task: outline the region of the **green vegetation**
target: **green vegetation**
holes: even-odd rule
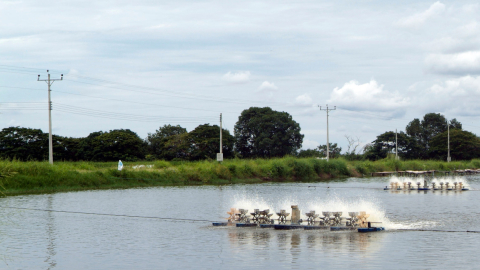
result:
[[[462,131],[462,124],[454,118],[449,121],[442,115],[438,113],[426,113],[421,121],[416,118],[409,123],[406,127],[406,133],[400,131],[397,135],[398,145],[395,145],[396,137],[395,132],[391,131],[386,132],[377,136],[378,138],[364,148],[364,159],[373,160],[383,159],[389,154],[394,153],[396,147],[398,147],[398,155],[405,160],[418,159],[427,160],[431,159],[442,160],[446,160],[447,156],[447,133],[450,128],[450,135],[456,135],[450,137],[451,154],[452,160],[469,160],[473,158],[480,158],[478,150],[480,146],[480,139],[472,133],[466,131]]]
[[[286,157],[270,159],[232,159],[219,163],[215,161],[166,161],[162,160],[143,162],[125,163],[123,171],[117,171],[117,162],[57,162],[53,166],[46,162],[0,161],[0,178],[3,194],[9,195],[84,190],[163,186],[212,185],[247,183],[259,183],[267,181],[281,182],[286,181],[319,181],[332,178],[339,178],[351,176],[368,176],[370,172],[402,170],[422,170],[426,169],[447,170],[471,168],[480,168],[480,160],[445,163],[447,162],[418,160],[400,161],[391,158],[375,161],[347,161],[343,159],[332,159],[328,162],[322,159]]]
[[[342,160],[332,160],[328,162],[318,159],[299,159],[292,157],[285,158],[245,160],[233,159],[220,163],[213,161],[198,161],[194,162],[180,161],[166,161],[162,160],[146,162],[125,163],[123,171],[117,171],[117,162],[56,162],[53,166],[46,162],[29,161],[29,162],[0,160],[0,174],[6,176],[1,179],[4,188],[4,193],[8,195],[31,193],[41,193],[80,190],[118,188],[144,187],[155,186],[176,186],[214,184],[255,183],[266,181],[313,181],[333,177],[344,177],[350,175],[346,162]]]
[[[234,128],[235,146],[236,152],[240,157],[247,158],[263,158],[282,157],[286,155],[295,155],[302,145],[304,135],[300,134],[301,129],[299,124],[293,120],[292,116],[286,112],[281,112],[275,111],[268,107],[261,108],[257,107],[252,107],[241,112],[239,119]]]
[[[374,161],[349,161],[349,166],[354,169],[359,173],[367,175],[366,174],[374,172],[389,171],[421,170],[429,170],[448,171],[452,171],[458,169],[469,169],[480,168],[480,159],[476,159],[468,161],[456,161],[450,162],[431,160],[409,160],[405,161],[395,160],[393,155],[385,159]]]

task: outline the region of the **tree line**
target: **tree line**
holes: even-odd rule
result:
[[[54,159],[66,161],[111,161],[122,160],[131,161],[147,159],[182,160],[191,160],[214,159],[219,151],[219,141],[220,129],[219,125],[202,124],[189,132],[179,125],[168,125],[163,126],[143,139],[134,132],[128,129],[121,129],[93,132],[86,137],[76,138],[52,135]],[[268,107],[252,107],[242,112],[235,126],[233,136],[227,129],[222,129],[222,151],[225,158],[231,158],[235,156],[242,158],[260,158],[281,157],[287,155],[295,155],[301,147],[304,135],[300,134],[300,126],[288,113],[275,111]],[[44,133],[39,129],[16,127],[10,127],[0,130],[0,158],[6,159],[29,160],[48,160],[48,133]]]
[[[346,136],[348,143],[348,148],[346,152],[342,154],[342,149],[335,143],[329,144],[330,152],[330,156],[337,157],[342,156],[349,160],[377,160],[386,158],[389,155],[394,155],[396,151],[401,159],[407,160],[412,159],[426,159],[447,160],[448,152],[448,129],[450,132],[450,155],[452,160],[470,160],[476,158],[480,158],[480,138],[468,131],[462,130],[462,124],[455,119],[449,121],[442,115],[438,113],[426,113],[422,119],[415,118],[406,126],[405,131],[401,131],[397,133],[394,131],[388,131],[378,135],[374,141],[361,147],[358,139]],[[326,150],[326,145],[322,145],[314,149],[300,150],[299,156],[325,156]]]
[[[54,160],[73,161],[115,161],[120,159],[126,161],[163,159],[168,160],[185,160],[190,161],[208,159],[215,159],[219,149],[219,135],[220,129],[219,125],[201,124],[188,133],[185,127],[167,124],[163,126],[143,139],[130,129],[122,129],[92,132],[85,138],[75,138],[53,135]],[[377,136],[376,140],[361,147],[360,139],[350,136],[345,136],[348,143],[344,153],[337,143],[329,143],[330,158],[343,157],[349,160],[378,160],[394,154],[397,146],[400,159],[428,159],[447,160],[447,130],[450,129],[450,153],[452,160],[468,160],[480,157],[480,138],[474,134],[462,129],[462,124],[455,119],[449,121],[439,113],[428,113],[421,120],[416,118],[407,125],[404,132],[387,131]],[[252,107],[243,111],[235,125],[233,135],[226,129],[222,129],[222,151],[225,158],[262,158],[281,157],[288,155],[303,157],[326,157],[327,145],[321,145],[314,149],[300,150],[304,136],[300,133],[301,127],[288,113],[275,111],[268,107]],[[16,127],[11,127],[0,130],[0,158],[23,160],[48,160],[48,133],[44,133],[39,129]]]

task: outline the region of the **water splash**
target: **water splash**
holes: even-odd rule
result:
[[[439,222],[433,221],[423,221],[408,223],[396,223],[389,221],[384,224],[385,228],[389,230],[408,230],[423,229],[427,229],[437,227],[439,224]]]
[[[336,196],[332,198],[322,199],[318,199],[305,203],[301,204],[297,198],[284,198],[275,202],[269,202],[257,196],[237,195],[233,198],[232,207],[239,209],[247,209],[253,212],[253,209],[258,209],[262,210],[266,209],[270,209],[271,213],[278,212],[283,209],[291,213],[291,205],[298,205],[301,211],[301,215],[302,219],[306,220],[306,216],[305,213],[313,210],[320,215],[322,211],[341,212],[343,217],[348,217],[348,212],[357,212],[364,211],[371,216],[367,220],[374,222],[382,222],[377,225],[387,228],[385,229],[395,229],[402,228],[402,225],[396,224],[392,222],[386,217],[385,210],[380,207],[381,203],[372,198],[368,199],[364,198],[357,198],[343,199]]]

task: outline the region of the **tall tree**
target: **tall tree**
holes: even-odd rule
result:
[[[438,113],[429,113],[424,115],[422,121],[416,118],[409,123],[406,128],[406,132],[410,137],[414,139],[419,146],[420,146],[421,150],[415,158],[429,158],[430,144],[431,140],[437,135],[447,131],[448,125],[449,124],[451,129],[462,129],[462,124],[454,118],[448,123],[446,118],[442,115]]]
[[[197,127],[188,134],[188,139],[191,145],[191,153],[190,160],[198,160],[208,158],[215,159],[216,155],[219,151],[219,138],[220,128],[218,125],[214,125],[204,124]],[[229,158],[233,156],[233,147],[235,139],[228,130],[222,129],[222,151],[224,155],[224,158]]]
[[[0,131],[0,158],[14,158],[25,161],[28,160],[41,160],[48,159],[48,134],[44,133],[39,129],[24,128],[18,127],[8,127],[10,128],[5,128]]]
[[[342,150],[342,148],[340,147],[338,147],[337,143],[329,143],[329,158],[334,158],[339,156]],[[318,146],[318,149],[322,157],[326,157],[327,149],[327,144]]]
[[[191,145],[189,141],[189,134],[187,133],[180,134],[174,135],[167,137],[167,141],[164,143],[160,157],[161,159],[170,160],[186,160],[190,159],[192,149]]]
[[[375,141],[366,149],[365,155],[366,159],[375,160],[386,158],[389,153],[394,154],[396,147],[396,135],[394,131],[390,131],[379,135]],[[397,133],[398,153],[399,157],[403,159],[411,159],[416,157],[420,152],[420,148],[416,142],[413,138],[408,136],[403,132]]]
[[[148,147],[148,153],[152,155],[158,159],[166,159],[168,160],[176,157],[172,157],[172,153],[166,149],[166,144],[169,140],[174,139],[171,137],[187,133],[187,130],[179,125],[173,126],[169,124],[161,127],[154,133],[149,133],[146,140]]]
[[[480,157],[480,139],[474,134],[470,132],[458,129],[450,130],[450,154],[453,160],[469,160]],[[432,139],[431,142],[430,158],[442,160],[446,160],[448,153],[448,136],[447,131],[443,133],[439,134]]]
[[[53,147],[53,152],[54,160],[73,161],[78,161],[81,157],[81,153],[80,144],[83,138],[74,138],[64,137],[56,135],[52,135]]]
[[[121,129],[117,130],[112,130],[108,132],[96,132],[92,133],[84,140],[83,140],[81,148],[84,155],[83,158],[87,160],[100,161],[111,161],[122,160],[133,161],[144,158],[145,154],[145,143],[136,133],[128,129]]]
[[[264,158],[271,157],[279,157],[290,154],[295,155],[296,151],[301,148],[304,135],[300,134],[300,125],[292,119],[291,115],[285,112],[281,112],[275,111],[268,107],[261,108],[257,107],[252,107],[242,112],[234,128],[234,135],[236,140],[235,147],[237,152],[242,156],[246,158],[251,158],[260,157]]]

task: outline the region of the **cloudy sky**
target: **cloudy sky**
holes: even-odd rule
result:
[[[313,148],[326,142],[326,113],[317,107],[337,107],[330,114],[330,140],[346,148],[346,136],[358,138],[362,143],[368,143],[385,131],[404,130],[408,122],[430,112],[442,113],[463,123],[465,129],[480,135],[480,107],[477,100],[480,96],[480,4],[476,1],[192,1],[185,0],[173,1],[144,0],[130,1],[100,1],[70,0],[60,1],[0,0],[0,128],[15,126],[39,128],[48,133],[47,84],[37,81],[37,75],[46,80],[48,68],[54,80],[64,73],[64,80],[52,84],[53,134],[81,138],[95,131],[127,128],[136,132],[143,138],[165,124],[180,125],[190,130],[203,123],[218,124],[220,112],[224,117],[224,127],[231,131],[242,110],[254,106],[289,112],[299,124],[305,137],[303,148]]]

